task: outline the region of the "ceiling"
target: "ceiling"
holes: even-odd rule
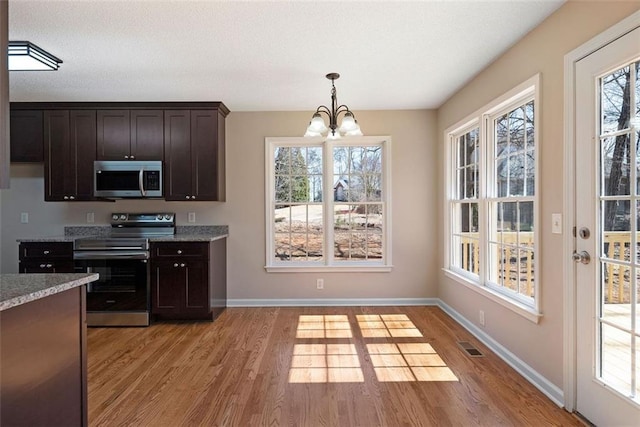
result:
[[[323,77],[331,71],[342,75],[336,84],[339,102],[348,104],[352,110],[409,109],[437,108],[470,79],[562,5],[563,0],[442,1],[235,1],[153,0],[101,1],[9,0],[9,40],[29,40],[65,61],[57,72],[10,72],[10,101],[222,101],[233,111],[266,111],[313,110],[320,104],[330,104],[330,82]]]

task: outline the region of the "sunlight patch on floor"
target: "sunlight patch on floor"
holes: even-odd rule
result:
[[[381,315],[368,314],[364,315],[356,315],[357,320],[363,337],[366,338],[392,337],[396,338],[403,337],[421,337],[423,336],[410,319],[405,314],[397,314]]]
[[[349,338],[353,337],[350,325],[348,320],[348,316],[344,315],[301,315],[299,318],[296,336],[297,339],[312,338]]]
[[[379,382],[427,381],[458,381],[458,379],[434,350],[430,344],[426,343],[376,343],[367,345],[367,351]]]
[[[384,342],[384,343],[366,343],[366,352],[379,382],[452,381],[460,381],[429,343],[421,342]],[[364,377],[357,349],[354,343],[302,343],[294,345],[289,374],[289,383],[347,383],[364,382]],[[376,338],[423,338],[422,334],[405,314],[368,314],[355,316],[364,340]],[[300,315],[298,321],[296,339],[317,339],[354,338],[347,315]]]
[[[363,382],[364,379],[356,349],[354,344],[295,344],[289,376],[289,383],[316,383]]]

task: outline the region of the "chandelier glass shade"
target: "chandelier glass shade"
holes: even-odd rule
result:
[[[58,70],[59,66],[63,61],[32,43],[28,41],[9,41],[8,46],[8,67],[9,71],[53,71]]]
[[[337,139],[343,136],[363,136],[362,132],[353,113],[349,109],[346,105],[338,105],[335,84],[333,82],[341,76],[337,73],[328,73],[326,78],[331,80],[332,84],[331,95],[331,108],[324,105],[319,106],[313,115],[305,134],[304,137],[314,137],[321,136],[327,131],[327,139]],[[327,116],[329,120],[329,125],[327,126],[323,117],[323,114]],[[340,125],[338,127],[338,119],[340,115],[343,115]]]

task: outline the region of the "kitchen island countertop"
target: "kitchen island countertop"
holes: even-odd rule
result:
[[[66,274],[55,273],[51,274],[0,274],[0,312],[14,307],[71,289],[99,279],[99,275],[94,273],[72,273]]]

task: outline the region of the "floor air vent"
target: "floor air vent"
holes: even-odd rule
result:
[[[484,356],[474,345],[469,342],[465,341],[458,341],[458,345],[470,356],[473,357],[482,357]]]

